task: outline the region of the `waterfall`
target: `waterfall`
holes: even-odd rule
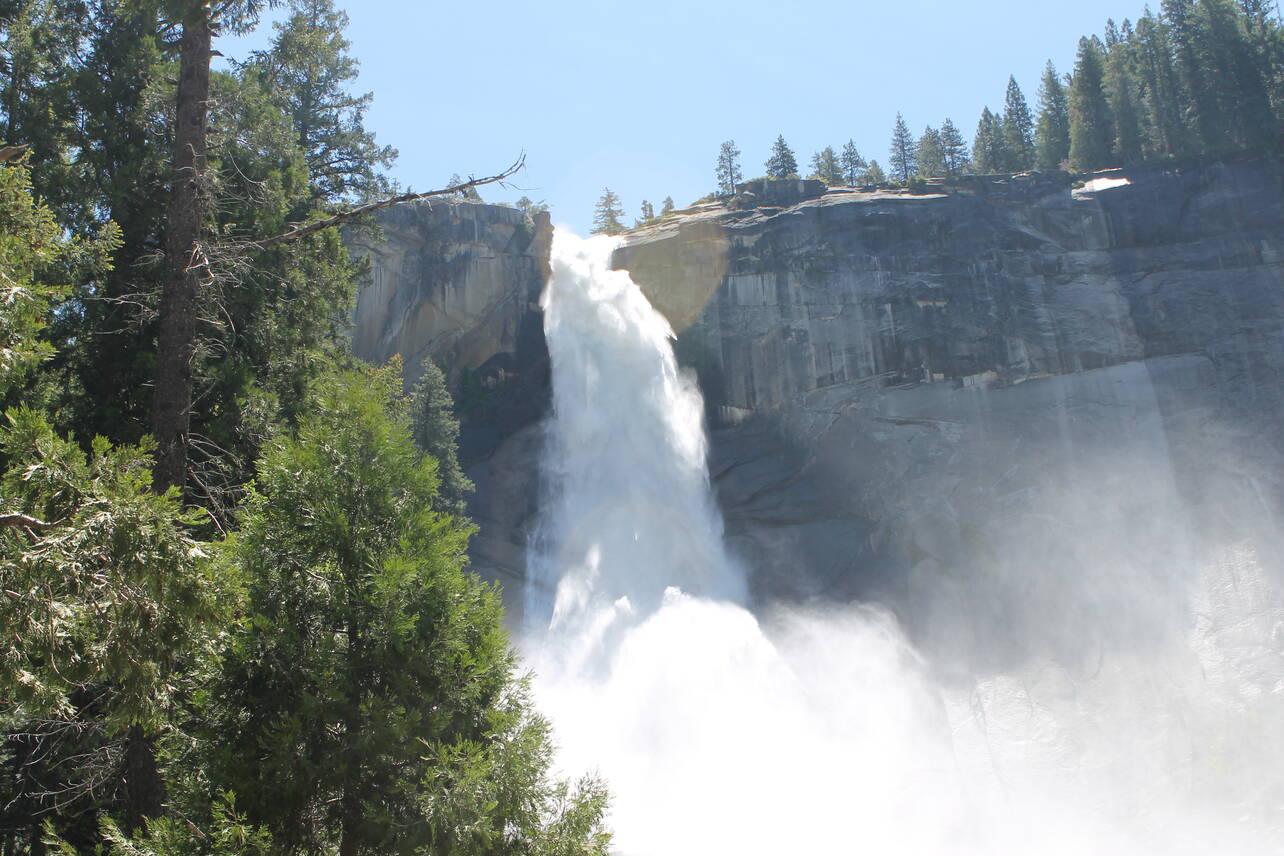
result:
[[[1242,774],[1204,755],[1209,739],[1232,743],[1237,715],[1250,723],[1280,710],[1281,682],[1269,707],[1240,704],[1252,692],[1240,683],[1212,686],[1206,672],[1218,640],[1192,636],[1189,647],[1147,662],[1113,662],[1083,682],[1050,665],[1019,674],[978,676],[970,687],[940,686],[890,614],[874,606],[778,607],[756,615],[747,609],[745,577],[724,547],[721,520],[710,491],[700,392],[673,357],[671,329],[625,272],[609,269],[612,238],[582,239],[558,229],[552,245],[552,276],[542,300],[553,378],[553,413],[547,425],[543,522],[531,550],[524,653],[534,672],[537,699],[556,727],[561,764],[569,773],[598,769],[611,785],[617,851],[640,856],[808,853],[1000,854],[1269,853],[1280,847],[1280,816],[1267,823],[1265,803],[1284,793],[1269,761],[1250,773],[1265,789],[1230,807],[1205,805],[1199,797]],[[1254,559],[1239,555],[1234,574],[1251,574]]]

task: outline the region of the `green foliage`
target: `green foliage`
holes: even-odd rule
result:
[[[596,205],[592,234],[620,235],[624,233],[626,229],[621,220],[624,214],[620,198],[608,188],[604,188],[603,194]]]
[[[249,619],[234,641],[217,697],[215,783],[237,792],[252,822],[268,827],[280,852],[314,852],[336,841],[343,852],[491,852],[482,845],[521,827],[532,838],[544,827],[522,819],[519,808],[543,817],[548,745],[511,682],[513,664],[495,592],[465,571],[467,541],[473,527],[435,509],[439,487],[436,461],[417,450],[395,368],[342,374],[319,385],[296,432],[269,444],[231,555],[249,582]]]
[[[663,217],[674,213],[675,209],[675,205],[671,196],[666,196],[662,203],[660,214],[659,216]]]
[[[466,494],[472,491],[473,486],[459,465],[457,454],[459,422],[454,413],[454,405],[448,390],[444,374],[432,360],[425,360],[421,367],[421,374],[413,392],[410,408],[410,416],[413,438],[418,448],[437,461],[437,470],[440,486],[434,508],[439,511],[462,515],[466,512]]]
[[[918,175],[922,177],[938,177],[946,175],[946,170],[944,144],[941,133],[929,125],[925,129],[917,144],[918,166]]]
[[[813,172],[808,177],[824,182],[827,186],[841,186],[844,182],[843,168],[832,146],[828,146],[813,155],[810,164]]]
[[[969,161],[967,145],[960,131],[950,119],[946,118],[943,123],[940,132],[941,154],[946,176],[954,176],[967,170],[970,165]]]
[[[210,809],[209,821],[198,826],[189,818],[155,818],[134,835],[127,834],[110,816],[102,818],[99,825],[99,833],[106,852],[123,856],[272,856],[276,853],[268,832],[260,827],[251,826],[237,811],[233,794],[220,794]],[[42,842],[54,856],[79,856],[77,848],[56,832],[52,823],[46,822]]]
[[[1005,165],[1005,171],[1017,172],[1031,169],[1035,166],[1034,121],[1024,96],[1014,76],[1010,76],[1007,86],[1002,124],[1005,148],[1010,161]]]
[[[985,107],[982,112],[974,139],[973,145],[972,162],[975,172],[982,174],[996,173],[1004,170],[1011,160],[1000,118]]]
[[[892,179],[899,183],[904,184],[917,173],[917,145],[902,115],[898,112],[889,151],[889,157]]]
[[[849,187],[858,184],[862,173],[868,166],[855,145],[853,140],[850,140],[845,144],[839,157],[839,163],[844,181]]]
[[[725,195],[733,195],[737,193],[742,182],[743,176],[739,161],[740,153],[733,140],[727,140],[721,144],[716,164],[716,180],[720,192]]]
[[[1108,165],[1111,153],[1113,134],[1109,109],[1104,90],[1103,48],[1099,40],[1094,37],[1080,40],[1075,72],[1070,89],[1069,103],[1070,125],[1070,163],[1077,170],[1084,171]]]
[[[868,168],[862,176],[861,184],[879,186],[887,183],[887,177],[877,160],[870,160]]]
[[[1038,117],[1035,133],[1036,164],[1039,169],[1047,171],[1057,170],[1069,156],[1069,106],[1065,89],[1050,59],[1046,64],[1041,80],[1039,94]]]
[[[785,141],[783,135],[779,135],[772,147],[771,155],[765,164],[767,176],[772,179],[786,179],[798,177],[798,165],[793,152]]]
[[[11,465],[0,484],[3,513],[27,515],[40,523],[0,528],[0,623],[9,630],[0,641],[0,690],[14,719],[70,718],[76,715],[76,695],[102,686],[94,706],[110,737],[136,725],[151,731],[162,727],[195,657],[204,657],[237,601],[235,587],[187,532],[197,518],[181,509],[174,493],[156,494],[151,489],[151,446],[114,447],[98,437],[89,455],[54,432],[41,415],[22,408],[11,411],[0,437],[0,447]]]
[[[350,43],[342,36],[349,22],[347,14],[336,9],[332,0],[288,0],[291,12],[287,20],[274,25],[276,34],[269,49],[255,54],[247,71],[266,92],[274,105],[290,118],[296,146],[304,154],[314,194],[329,203],[342,200],[365,201],[387,193],[388,183],[381,171],[390,167],[397,154],[391,147],[377,145],[374,134],[364,128],[364,115],[372,100],[372,94],[353,95],[349,90],[358,73],[358,63],[349,55]]]
[[[21,161],[0,168],[0,400],[25,381],[35,367],[52,355],[54,348],[40,337],[52,306],[68,293],[77,278],[107,268],[107,258],[118,240],[118,231],[112,224],[104,228],[100,237],[93,241],[67,239],[57,225],[50,210],[33,199],[29,169],[25,155]]]

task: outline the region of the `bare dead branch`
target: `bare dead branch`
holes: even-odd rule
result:
[[[524,168],[525,156],[524,152],[513,164],[499,174],[483,178],[473,178],[461,183],[440,189],[417,193],[408,193],[395,197],[361,205],[334,215],[328,218],[305,225],[271,238],[245,244],[248,249],[259,250],[290,243],[306,236],[344,223],[370,213],[391,206],[433,197],[454,195],[484,185],[502,182]]]
[[[37,518],[21,513],[9,513],[5,514],[0,514],[0,528],[19,527],[42,531],[52,528],[57,524],[42,521]]]

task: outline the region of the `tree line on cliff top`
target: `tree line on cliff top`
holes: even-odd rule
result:
[[[346,18],[329,0],[292,0],[269,46],[223,72],[210,67],[217,36],[250,28],[267,2],[248,0],[0,0],[0,550],[0,854],[125,854],[460,853],[603,854],[605,791],[595,779],[567,783],[549,776],[552,740],[517,672],[496,591],[468,571],[465,549],[474,527],[462,514],[468,484],[455,457],[457,427],[441,370],[427,363],[416,391],[403,391],[401,366],[364,366],[350,353],[346,325],[362,264],[348,254],[337,227],[374,228],[358,214],[413,194],[393,187],[384,175],[395,154],[363,125],[368,98],[348,89],[358,70],[343,36]],[[492,179],[467,179],[430,194],[465,194]]]
[[[893,126],[886,169],[876,160],[865,160],[852,139],[837,149],[830,145],[813,154],[804,171],[782,134],[772,144],[763,177],[772,179],[811,178],[833,186],[871,186],[961,175],[1064,170],[1079,172],[1240,153],[1278,153],[1284,141],[1284,29],[1274,0],[1162,0],[1159,15],[1147,10],[1137,22],[1108,20],[1103,34],[1080,38],[1073,73],[1062,75],[1047,61],[1033,110],[1013,75],[1008,79],[1001,111],[983,108],[970,145],[950,117],[915,136],[900,113]],[[722,143],[715,162],[716,197],[736,195],[745,183],[740,151],[733,139]],[[625,230],[618,198],[611,200],[616,217],[603,216],[600,201],[594,231],[614,234]]]

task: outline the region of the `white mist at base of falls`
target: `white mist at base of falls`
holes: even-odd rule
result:
[[[978,676],[968,688],[940,687],[890,614],[873,606],[772,609],[757,617],[746,609],[744,576],[723,549],[721,519],[709,491],[700,392],[675,364],[669,327],[623,271],[610,271],[611,238],[582,239],[558,229],[552,246],[553,274],[542,301],[553,372],[554,411],[548,426],[544,466],[549,488],[543,526],[531,552],[525,654],[536,675],[536,697],[557,731],[560,765],[570,774],[598,769],[609,782],[617,852],[642,856],[864,852],[907,854],[1284,854],[1284,668],[1279,659],[1284,633],[1284,605],[1251,554],[1232,549],[1204,572],[1193,624],[1174,650],[1111,658],[1084,676],[1051,663],[1028,665],[1011,674]]]

